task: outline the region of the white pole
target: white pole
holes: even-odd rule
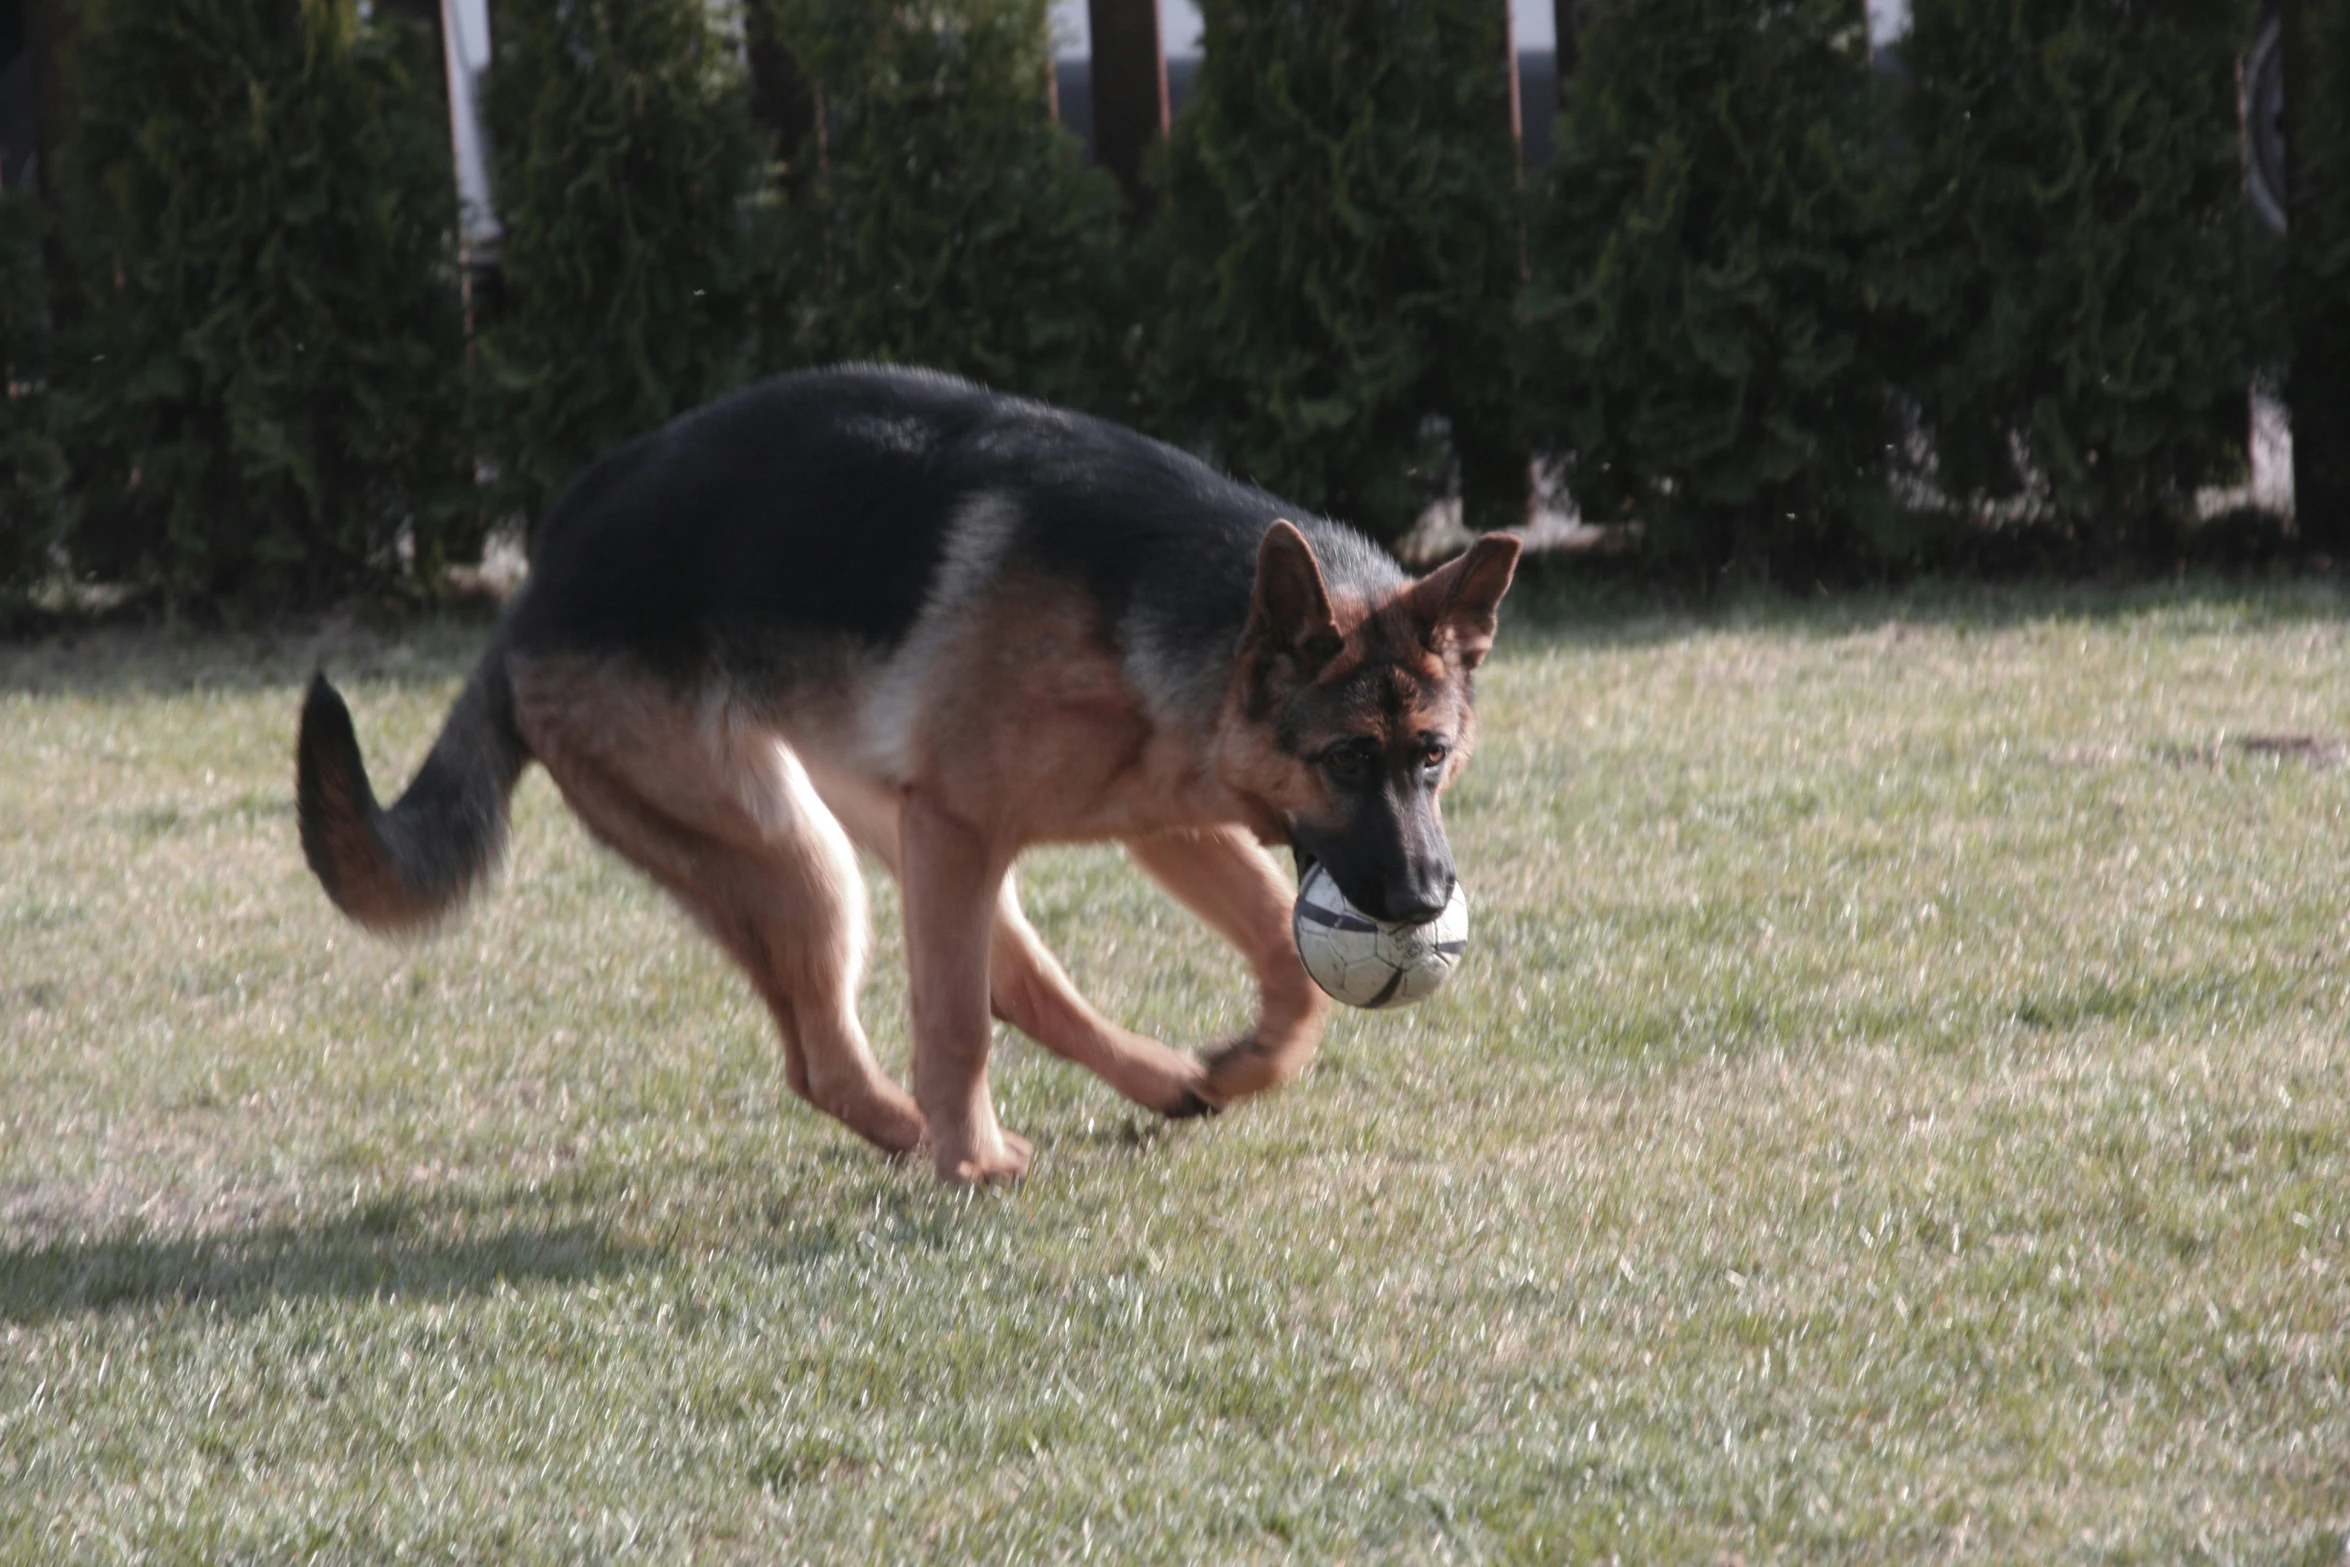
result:
[[[503,233],[493,203],[479,103],[480,82],[492,59],[488,0],[440,0],[454,163],[459,198],[461,255],[469,266],[494,263]]]

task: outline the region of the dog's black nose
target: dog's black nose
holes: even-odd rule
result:
[[[1410,925],[1424,924],[1440,916],[1450,900],[1456,878],[1448,871],[1438,880],[1417,879],[1392,883],[1384,889],[1386,906],[1381,917],[1391,923]]]

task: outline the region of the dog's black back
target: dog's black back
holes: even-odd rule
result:
[[[1079,582],[1123,640],[1147,642],[1154,658],[1205,675],[1227,659],[1248,617],[1258,545],[1271,521],[1286,515],[1307,531],[1331,588],[1372,597],[1405,580],[1393,561],[1358,535],[1221,475],[1180,451],[1102,421],[976,387],[939,373],[867,367],[789,374],[727,397],[603,458],[578,480],[551,511],[533,548],[533,580],[511,628],[518,646],[625,648],[659,660],[706,657],[736,637],[770,637],[778,627],[851,639],[881,653],[897,647],[917,623],[961,529],[996,526],[990,569],[1028,568]]]

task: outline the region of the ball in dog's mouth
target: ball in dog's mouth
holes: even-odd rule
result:
[[[1468,922],[1467,898],[1457,883],[1443,911],[1430,921],[1413,925],[1379,921],[1357,910],[1320,865],[1301,855],[1305,867],[1293,913],[1293,936],[1309,976],[1333,999],[1350,1006],[1373,1009],[1412,1004],[1434,993],[1449,977],[1465,951]]]

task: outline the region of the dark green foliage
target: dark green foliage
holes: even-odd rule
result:
[[[360,22],[356,0],[88,0],[64,246],[78,278],[52,345],[36,205],[1,199],[0,594],[22,591],[62,542],[73,570],[190,600],[279,605],[432,576],[499,508],[536,513],[590,457],[761,370],[855,358],[934,364],[1000,386],[1133,418],[1276,490],[1393,538],[1455,483],[1476,526],[1517,521],[1529,446],[1562,455],[1587,517],[1638,520],[1657,555],[1715,566],[1742,560],[1799,579],[1947,554],[1989,518],[2034,520],[2087,551],[2163,539],[2198,487],[2239,471],[2245,384],[2275,354],[2254,304],[2230,76],[2253,0],[1918,0],[1903,90],[1869,77],[1858,0],[1590,0],[1549,192],[1522,244],[1496,0],[1210,0],[1200,90],[1154,172],[1160,210],[1130,257],[1113,187],[1046,118],[1046,0],[771,0],[765,11],[822,113],[768,190],[736,45],[705,0],[502,0],[491,94],[504,288],[483,306],[469,387],[452,253],[449,157],[428,37],[409,22]],[[2296,109],[2297,201],[2289,289],[2303,467],[2350,497],[2350,443],[2312,440],[2350,404],[2350,0],[2311,6],[2309,100]],[[502,482],[491,501],[471,481],[485,456]]]
[[[2019,498],[2091,548],[2139,542],[2183,513],[2195,487],[2241,473],[2246,390],[2257,364],[2232,66],[2251,19],[2237,0],[2177,0],[2124,6],[2109,0],[1917,0],[1902,124],[1914,158],[1901,222],[1880,274],[1910,327],[1899,372],[1933,436],[1936,488],[1966,504]]]
[[[421,29],[359,22],[353,0],[95,0],[83,11],[71,160],[70,250],[80,284],[78,319],[53,388],[58,429],[75,474],[77,505],[66,540],[75,572],[157,589],[171,599],[271,604],[315,600],[402,574],[395,546],[405,538],[421,571],[479,542],[460,441],[461,320],[448,252],[453,208],[444,128],[429,86],[435,61]]]
[[[1122,251],[1117,188],[1045,114],[1051,51],[1044,0],[779,0],[777,32],[808,74],[828,121],[821,151],[812,137],[800,148],[802,163],[817,163],[791,198],[770,208],[761,307],[761,354],[767,369],[861,359],[931,365],[1014,391],[1108,412],[1121,412]]]
[[[2339,556],[2350,549],[2350,4],[2344,0],[2305,5],[2307,62],[2301,76],[2307,105],[2290,109],[2294,191],[2289,240],[2292,349],[2287,395],[2295,432],[2296,508],[2304,537]]]
[[[497,204],[506,229],[501,255],[505,300],[480,336],[483,436],[497,463],[505,500],[535,517],[568,479],[595,454],[727,389],[742,376],[750,329],[744,205],[759,175],[758,150],[734,43],[717,29],[703,0],[504,0],[487,99]]]
[[[45,568],[54,533],[54,508],[63,477],[62,463],[48,429],[48,387],[51,327],[42,240],[47,228],[46,207],[34,196],[12,192],[0,194],[0,626],[5,626]]]
[[[1572,457],[1572,488],[1592,519],[1638,518],[1652,547],[1714,566],[1743,559],[1798,577],[1938,555],[1990,517],[2027,519],[2089,551],[2162,538],[2190,506],[2194,489],[2241,472],[2245,394],[2259,357],[2235,133],[2231,63],[2249,18],[2237,0],[2185,0],[2146,10],[2099,0],[1918,0],[1902,89],[1866,74],[1860,8],[1837,0],[1604,0],[1586,14],[1582,65],[1563,124],[1551,199],[1537,226],[1525,341],[1529,405],[1550,445]]]
[[[1859,0],[1604,0],[1585,9],[1581,61],[1561,123],[1549,200],[1536,222],[1522,342],[1529,410],[1544,444],[1571,457],[1570,485],[1588,521],[1638,518],[1652,554],[1711,567],[1734,561],[1797,576],[1907,541],[1881,480],[1887,416],[1866,259],[1883,223],[1882,153]]]
[[[1445,427],[1473,524],[1521,522],[1525,466],[1515,442],[1509,327],[1520,267],[1515,158],[1508,127],[1503,8],[1493,0],[1206,0],[1206,50],[1194,100],[1176,126],[1157,176],[1163,200],[1148,251],[1162,305],[1146,362],[1145,403],[1157,428],[1262,485],[1393,539],[1446,481]]]

